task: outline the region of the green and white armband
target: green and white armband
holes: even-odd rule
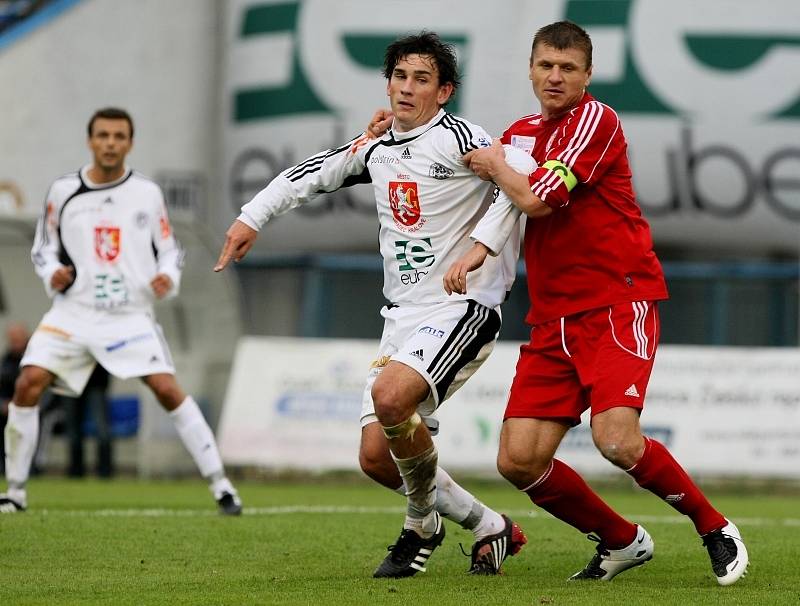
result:
[[[557,173],[564,183],[568,191],[570,191],[577,185],[578,181],[576,177],[569,167],[559,160],[550,160],[544,163],[542,167]]]

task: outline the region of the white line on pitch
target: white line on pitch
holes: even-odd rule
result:
[[[217,511],[212,509],[197,510],[193,509],[135,508],[118,509],[76,510],[31,510],[30,514],[88,517],[183,517],[214,516],[218,515]],[[243,514],[253,516],[262,516],[300,514],[386,514],[400,515],[405,513],[406,507],[325,506],[295,505],[259,507],[244,507]],[[800,527],[800,518],[734,517],[737,526],[781,526]],[[626,518],[639,522],[672,524],[677,523],[687,523],[686,517],[678,515],[623,514]],[[525,509],[504,511],[510,516],[522,518],[555,519],[547,514]]]

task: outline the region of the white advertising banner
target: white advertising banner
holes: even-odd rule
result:
[[[800,354],[797,350],[663,346],[659,350],[642,420],[643,431],[664,443],[691,473],[725,476],[758,476],[800,478]],[[358,469],[359,417],[365,377],[378,345],[375,341],[359,341],[245,337],[238,345],[219,428],[219,445],[226,464],[317,471],[337,469]],[[517,344],[500,343],[481,369],[439,410],[440,432],[436,440],[443,467],[494,474],[499,434],[509,385],[513,377],[518,351]],[[557,455],[583,473],[597,474],[612,472],[614,468],[594,449],[586,417],[583,423],[569,432]]]

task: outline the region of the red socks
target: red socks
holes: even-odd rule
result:
[[[645,438],[645,450],[640,460],[634,467],[627,471],[639,485],[655,494],[681,513],[690,517],[700,535],[704,535],[722,527],[727,523],[721,513],[714,509],[703,494],[684,470],[661,443],[650,438]]]
[[[557,459],[553,459],[550,469],[536,482],[524,491],[534,503],[556,517],[586,534],[593,532],[599,536],[608,549],[620,549],[630,544],[635,538],[637,530],[635,524],[627,521],[611,509],[585,482],[573,469]]]

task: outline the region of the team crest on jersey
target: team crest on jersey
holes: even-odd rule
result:
[[[389,202],[396,223],[402,228],[413,229],[418,224],[424,223],[424,219],[420,223],[421,213],[418,183],[410,181],[389,181]]]
[[[98,258],[107,262],[112,262],[118,258],[120,252],[121,232],[120,227],[99,226],[95,226],[95,251]]]
[[[429,176],[435,179],[439,180],[443,180],[447,179],[451,177],[455,174],[453,170],[446,166],[437,162],[435,162],[430,165],[429,170]]]

